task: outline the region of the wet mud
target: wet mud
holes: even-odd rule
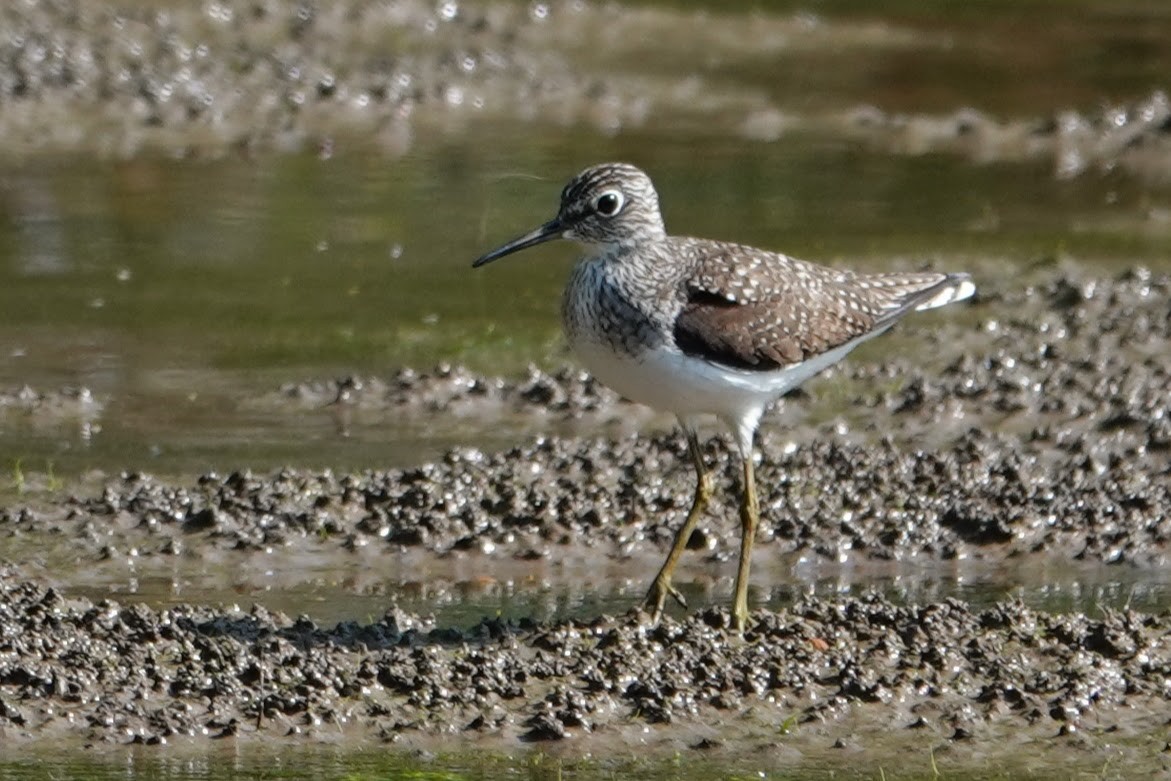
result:
[[[242,737],[336,741],[346,736],[408,744],[418,735],[507,742],[556,741],[608,731],[612,740],[696,750],[720,749],[727,743],[776,746],[803,732],[828,743],[826,725],[860,713],[921,746],[974,741],[1006,724],[1032,737],[1058,738],[1077,748],[1083,731],[1123,746],[1165,720],[1171,664],[1171,619],[1121,611],[1097,618],[1039,613],[1012,601],[978,612],[957,601],[901,608],[878,597],[799,603],[787,611],[755,611],[742,638],[729,630],[727,610],[710,609],[651,628],[640,613],[547,625],[486,619],[468,630],[429,627],[414,616],[392,611],[376,622],[323,627],[266,611],[228,612],[186,605],[162,611],[108,601],[73,600],[48,587],[15,583],[6,572],[0,578],[0,638],[5,658],[0,670],[0,723],[7,741],[31,734],[70,734],[84,741],[157,744]]]
[[[641,613],[544,623],[486,618],[470,628],[446,626],[391,608],[382,619],[322,626],[265,611],[185,606],[164,609],[71,597],[66,571],[12,563],[0,579],[0,727],[8,738],[34,741],[65,734],[84,743],[189,741],[243,734],[336,740],[353,734],[415,745],[458,735],[497,745],[593,736],[699,750],[767,741],[795,725],[813,745],[855,739],[879,727],[947,745],[967,741],[1061,737],[1088,750],[1151,738],[1171,716],[1171,624],[1166,613],[1046,614],[1011,600],[981,611],[956,600],[903,607],[876,595],[756,610],[743,640],[730,633],[726,606],[678,612],[654,628]],[[806,560],[877,567],[983,561],[1025,570],[1055,561],[1156,571],[1166,566],[1171,532],[1171,440],[1166,352],[1171,340],[1171,278],[1138,268],[1109,279],[1056,268],[1024,291],[988,290],[954,319],[907,324],[893,337],[940,352],[934,369],[899,356],[852,360],[778,406],[763,429],[758,480],[762,511],[757,560]],[[545,436],[497,453],[457,447],[435,462],[395,470],[205,474],[188,482],[127,473],[75,495],[39,495],[0,510],[0,532],[10,549],[68,549],[68,568],[78,572],[179,561],[281,569],[312,555],[348,559],[373,567],[430,567],[452,579],[542,567],[651,574],[690,502],[692,477],[680,438],[665,431],[637,436]],[[349,403],[420,417],[545,407],[547,417],[601,414],[631,407],[574,370],[501,380],[445,366],[376,380],[321,380],[285,387],[248,403],[297,406],[357,392]],[[736,557],[733,460],[722,438],[712,438],[705,451],[721,497],[691,538],[691,566],[730,571]],[[829,400],[839,412],[819,422],[809,411]]]
[[[10,556],[0,575],[0,741],[155,744],[230,738],[343,741],[351,737],[430,747],[458,738],[495,746],[589,738],[690,751],[867,744],[1012,746],[1057,738],[1064,748],[1139,752],[1157,770],[1171,713],[1171,617],[1125,610],[1049,615],[1012,600],[981,610],[957,601],[899,606],[879,596],[805,600],[783,610],[756,609],[743,638],[731,634],[724,606],[674,614],[653,628],[640,613],[544,623],[486,618],[471,627],[449,627],[391,608],[382,618],[324,626],[255,608],[155,607],[79,598],[69,588],[88,574],[145,562],[281,568],[315,555],[379,566],[424,564],[466,577],[562,562],[648,579],[691,501],[692,478],[681,439],[664,431],[634,437],[541,435],[500,453],[457,447],[435,462],[351,474],[290,469],[267,474],[225,471],[183,480],[131,473],[107,477],[97,489],[49,488],[7,500],[0,510],[0,540]],[[105,156],[311,149],[327,153],[340,135],[373,139],[392,155],[404,152],[420,130],[506,116],[616,131],[666,115],[718,111],[744,138],[771,139],[804,124],[871,141],[893,152],[962,151],[980,160],[1051,156],[1058,177],[1121,167],[1157,177],[1171,158],[1167,99],[1158,91],[1133,105],[1003,122],[969,110],[942,119],[906,117],[864,107],[827,116],[792,117],[760,93],[683,76],[637,77],[587,65],[586,51],[608,63],[631,54],[604,31],[625,25],[650,41],[706,31],[705,45],[763,50],[793,40],[904,46],[914,35],[883,25],[811,25],[810,19],[754,17],[734,36],[671,11],[633,11],[621,23],[586,4],[302,3],[115,4],[56,0],[4,5],[0,13],[0,133],[6,153],[78,151]],[[861,354],[779,405],[763,426],[758,482],[762,511],[758,558],[890,566],[926,562],[987,561],[1025,570],[1052,560],[1152,572],[1166,567],[1171,533],[1171,278],[1139,268],[1108,278],[1051,263],[1026,290],[984,285],[972,306],[906,323],[891,339],[906,340],[900,353]],[[447,366],[380,377],[314,378],[241,403],[290,416],[323,406],[415,420],[526,415],[545,421],[643,419],[640,411],[573,369],[502,379]],[[720,497],[689,542],[695,566],[730,571],[735,557],[734,470],[724,441],[704,445]],[[34,426],[100,419],[102,404],[85,389],[0,389],[0,420]]]
[[[52,0],[7,4],[0,11],[0,61],[8,64],[0,75],[0,153],[75,152],[125,159],[144,152],[189,155],[315,150],[328,157],[338,142],[360,139],[394,157],[409,150],[419,135],[463,132],[473,123],[522,119],[544,126],[586,126],[610,133],[662,124],[757,141],[775,141],[794,129],[861,140],[891,153],[960,152],[978,161],[1044,159],[1060,179],[1121,168],[1142,177],[1166,180],[1171,173],[1171,105],[1162,90],[1086,110],[1071,107],[1004,119],[970,106],[941,114],[903,113],[864,103],[834,109],[783,105],[768,91],[708,74],[693,62],[648,72],[645,62],[675,63],[681,51],[703,51],[708,64],[772,73],[778,60],[812,58],[811,69],[826,67],[817,57],[827,51],[852,54],[954,46],[941,31],[891,23],[823,18],[811,13],[727,15],[661,8],[622,8],[573,0],[545,3],[373,2],[359,0],[331,3],[227,2],[197,5]]]
[[[401,369],[388,378],[356,375],[286,384],[273,393],[244,401],[245,408],[269,411],[301,409],[306,411],[328,409],[341,419],[356,413],[368,421],[405,415],[432,417],[489,419],[492,415],[534,415],[561,421],[589,418],[604,418],[620,413],[639,413],[615,393],[579,369],[564,368],[550,373],[532,365],[521,378],[485,376],[458,365],[444,364],[429,370]]]
[[[1024,119],[1000,119],[970,107],[944,115],[900,114],[864,105],[841,114],[822,118],[816,123],[833,132],[842,132],[884,151],[900,154],[919,154],[942,151],[961,154],[976,162],[1050,160],[1055,177],[1062,179],[1121,170],[1144,179],[1166,182],[1171,173],[1171,102],[1164,91],[1157,91],[1130,103],[1110,105],[1090,113],[1070,110]]]
[[[7,425],[26,425],[34,429],[73,424],[80,426],[82,438],[86,438],[96,430],[100,430],[100,419],[105,405],[85,386],[69,386],[45,389],[24,385],[19,387],[0,387],[0,421]]]

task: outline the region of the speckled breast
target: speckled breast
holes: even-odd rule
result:
[[[587,259],[579,262],[574,268],[564,293],[562,304],[563,325],[567,339],[574,349],[603,346],[617,353],[631,357],[666,346],[671,339],[669,328],[633,302],[655,300],[631,294],[621,277],[611,273],[603,259]]]

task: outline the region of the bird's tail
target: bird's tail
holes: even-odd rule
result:
[[[967,273],[953,273],[946,275],[945,280],[936,286],[931,297],[919,302],[915,307],[915,311],[922,311],[936,308],[967,299],[975,293],[976,289],[975,284]]]

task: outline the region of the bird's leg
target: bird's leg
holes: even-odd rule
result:
[[[680,592],[671,585],[672,574],[678,560],[685,549],[696,524],[709,503],[711,492],[711,478],[705,467],[699,442],[695,430],[688,425],[684,425],[684,431],[695,468],[697,477],[696,488],[692,504],[685,521],[676,534],[670,551],[659,572],[652,583],[644,602],[651,612],[652,620],[656,623],[660,620],[667,596],[671,596],[686,608],[686,603]]]
[[[737,631],[743,632],[748,617],[748,601],[747,596],[752,549],[759,518],[758,504],[755,487],[754,468],[751,446],[742,454],[743,472],[743,496],[740,513],[742,530],[739,566],[735,586],[735,596],[733,608],[733,618]]]

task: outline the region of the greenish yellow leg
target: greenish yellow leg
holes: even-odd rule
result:
[[[747,621],[748,611],[748,601],[747,596],[752,549],[759,517],[758,505],[755,486],[753,458],[750,449],[747,455],[743,457],[743,498],[741,506],[741,521],[742,529],[740,557],[735,587],[735,596],[733,610],[733,618],[737,631],[743,632]]]
[[[711,492],[711,480],[704,464],[699,442],[695,431],[685,425],[684,430],[697,475],[697,482],[693,502],[685,521],[676,534],[670,551],[659,572],[652,583],[645,600],[645,604],[651,612],[652,620],[656,623],[660,620],[667,596],[671,596],[682,605],[686,606],[684,598],[670,583],[674,569],[687,544],[696,524],[709,503]]]

